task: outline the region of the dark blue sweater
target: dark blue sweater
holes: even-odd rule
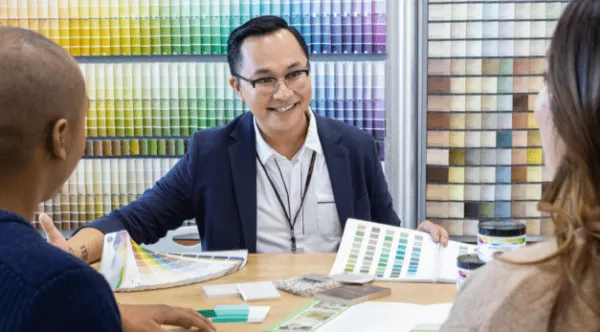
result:
[[[122,331],[119,309],[111,289],[103,277],[78,258],[48,244],[30,224],[18,215],[0,210],[0,331]]]

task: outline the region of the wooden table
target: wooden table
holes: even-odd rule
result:
[[[159,290],[128,293],[116,293],[117,301],[124,304],[166,304],[175,306],[188,307],[196,310],[213,308],[217,305],[228,304],[240,304],[245,302],[240,298],[227,298],[209,299],[204,296],[202,286],[208,284],[222,284],[257,281],[273,281],[280,279],[298,276],[309,273],[328,274],[335,259],[335,254],[250,254],[248,260],[248,264],[241,270],[231,275],[204,283]],[[456,284],[377,282],[373,284],[392,288],[392,295],[379,299],[381,301],[406,302],[420,304],[430,304],[448,302],[452,302],[456,294]],[[231,323],[220,323],[216,324],[218,331],[260,331],[278,322],[311,300],[296,296],[281,291],[281,299],[253,302],[249,304],[272,306],[263,324]]]

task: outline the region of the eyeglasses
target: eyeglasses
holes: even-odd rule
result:
[[[253,80],[248,79],[237,74],[233,75],[251,84],[252,86],[260,95],[267,96],[273,95],[279,88],[279,81],[281,80],[273,77],[265,77]],[[284,77],[284,83],[288,89],[295,91],[302,89],[306,86],[310,70],[309,68],[305,68],[307,69],[297,70],[292,72],[288,74]]]

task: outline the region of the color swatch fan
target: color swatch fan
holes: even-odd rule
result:
[[[190,284],[214,279],[234,273],[244,267],[247,261],[247,250],[220,252],[204,252],[196,254],[182,253],[159,253],[141,247],[131,239],[126,230],[105,235],[102,259],[100,266],[100,272],[106,279],[115,292],[139,291],[172,287]]]

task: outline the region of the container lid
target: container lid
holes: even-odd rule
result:
[[[479,234],[483,235],[494,236],[520,236],[526,234],[526,225],[520,222],[514,221],[488,221],[486,222],[480,222],[478,228]]]
[[[474,270],[486,264],[485,263],[485,262],[480,260],[476,254],[470,254],[468,255],[464,255],[458,256],[457,260],[457,264],[458,268],[469,270]]]

